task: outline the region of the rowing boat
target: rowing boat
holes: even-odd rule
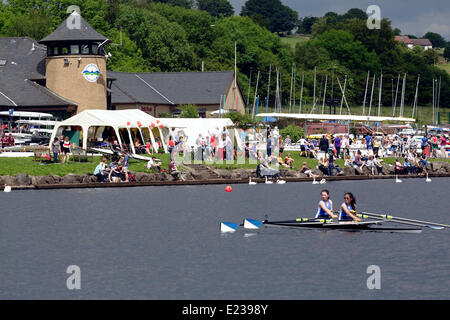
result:
[[[385,227],[379,226],[381,221],[373,221],[351,222],[302,222],[284,223],[272,222],[265,220],[267,221],[263,221],[263,225],[268,225],[285,227],[296,228],[304,228],[328,230],[358,231],[388,232],[413,233],[421,233],[423,229],[419,228],[412,228],[390,227]]]
[[[417,227],[413,228],[389,227],[385,227],[379,226],[385,221],[379,220],[366,220],[357,222],[355,221],[342,221],[330,219],[317,219],[301,218],[293,220],[275,221],[248,219],[247,217],[242,224],[238,224],[229,222],[221,222],[221,232],[232,232],[236,231],[238,227],[243,226],[246,230],[258,229],[263,225],[282,227],[315,229],[328,230],[357,231],[388,232],[411,233],[421,233],[422,229]]]
[[[293,220],[269,221],[266,216],[266,220],[244,219],[244,223],[240,224],[229,222],[221,222],[221,232],[235,232],[241,225],[246,229],[259,229],[263,224],[268,225],[295,228],[325,229],[332,230],[357,231],[391,232],[410,233],[421,233],[423,228],[429,228],[435,230],[441,230],[446,228],[450,229],[450,225],[399,217],[395,217],[390,215],[364,212],[353,212],[360,218],[365,219],[361,221],[343,221],[331,219],[303,218],[297,218]],[[382,227],[381,224],[386,222],[412,226],[408,228],[394,227]]]

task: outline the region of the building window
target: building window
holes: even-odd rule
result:
[[[59,49],[56,45],[56,47],[53,47],[53,55],[58,55],[59,53]]]
[[[98,45],[94,45],[96,44],[92,45],[92,54],[97,55],[98,53]]]
[[[82,45],[82,54],[89,54],[89,45]]]
[[[63,47],[62,50],[62,54],[65,55],[69,54],[69,50],[68,47]]]
[[[70,46],[71,54],[78,54],[80,53],[79,49],[79,45],[72,45]]]

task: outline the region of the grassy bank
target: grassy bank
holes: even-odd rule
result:
[[[71,162],[67,164],[44,162],[41,163],[33,160],[33,157],[27,158],[0,158],[0,175],[10,175],[15,176],[19,174],[27,174],[31,176],[46,176],[53,175],[64,176],[68,174],[75,174],[79,175],[88,174],[93,174],[95,168],[101,160],[101,157],[94,157],[93,160],[85,162]],[[245,164],[237,164],[237,160],[232,163],[215,163],[211,165],[219,169],[231,170],[240,168],[256,170],[256,164],[246,162]],[[305,161],[310,169],[317,166],[318,160],[311,158],[300,157],[298,152],[289,152],[294,160],[294,169],[298,170],[302,165]],[[131,159],[129,163],[129,168],[131,172],[152,172],[146,169],[146,161],[139,161]],[[156,157],[162,161],[162,166],[167,172],[169,161],[169,154],[158,154]],[[383,158],[385,164],[394,164],[395,158]],[[444,161],[450,163],[450,159],[429,159],[430,162],[437,161]],[[337,159],[336,162],[340,167],[344,166],[344,159]],[[179,166],[180,171],[185,169],[181,166]],[[285,151],[283,158],[288,154]]]
[[[313,158],[300,157],[300,152],[292,151],[282,153],[284,158],[289,152],[294,161],[294,169],[297,170],[301,168],[303,162],[306,162],[309,168],[314,168],[318,165],[318,160]],[[213,164],[213,166],[219,169],[224,169],[231,170],[239,168],[252,169],[256,169],[256,164],[249,164],[248,162],[245,164],[236,164],[236,160],[234,164],[224,164]],[[396,158],[392,158],[383,158],[383,164],[394,164]],[[344,165],[344,159],[336,159],[335,163],[342,168]],[[444,161],[450,163],[450,159],[436,159],[428,158],[429,162],[438,161]],[[403,161],[400,157],[400,162],[404,162]]]
[[[11,175],[15,176],[22,173],[34,176],[46,176],[53,175],[64,176],[68,174],[75,174],[79,175],[86,174],[93,174],[95,168],[101,161],[102,157],[95,157],[89,161],[79,162],[75,162],[71,161],[67,164],[48,162],[44,162],[34,161],[34,157],[29,157],[25,158],[0,158],[0,175]],[[130,172],[149,172],[146,167],[146,161],[138,161],[130,158],[129,165]],[[169,154],[158,154],[154,156],[162,161],[162,168],[168,169],[169,159]]]

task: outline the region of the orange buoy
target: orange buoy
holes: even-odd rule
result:
[[[227,187],[226,185],[225,191],[227,192],[231,192],[232,191],[232,187],[228,185]]]

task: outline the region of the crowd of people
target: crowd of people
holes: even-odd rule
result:
[[[172,128],[169,134],[168,149],[170,155],[170,159],[173,160],[175,156],[183,152],[184,156],[190,154],[192,150],[194,153],[194,159],[204,161],[231,160],[235,159],[237,148],[234,144],[230,135],[230,133],[226,127],[221,128],[217,127],[215,129],[206,131],[208,133],[199,133],[195,141],[195,146],[193,150],[186,143],[188,137],[183,130],[175,131],[175,128]]]
[[[10,135],[5,135],[7,134],[3,133],[0,142],[1,140],[1,145],[2,149],[8,147],[14,146],[15,144],[15,140],[11,133],[8,134]]]

